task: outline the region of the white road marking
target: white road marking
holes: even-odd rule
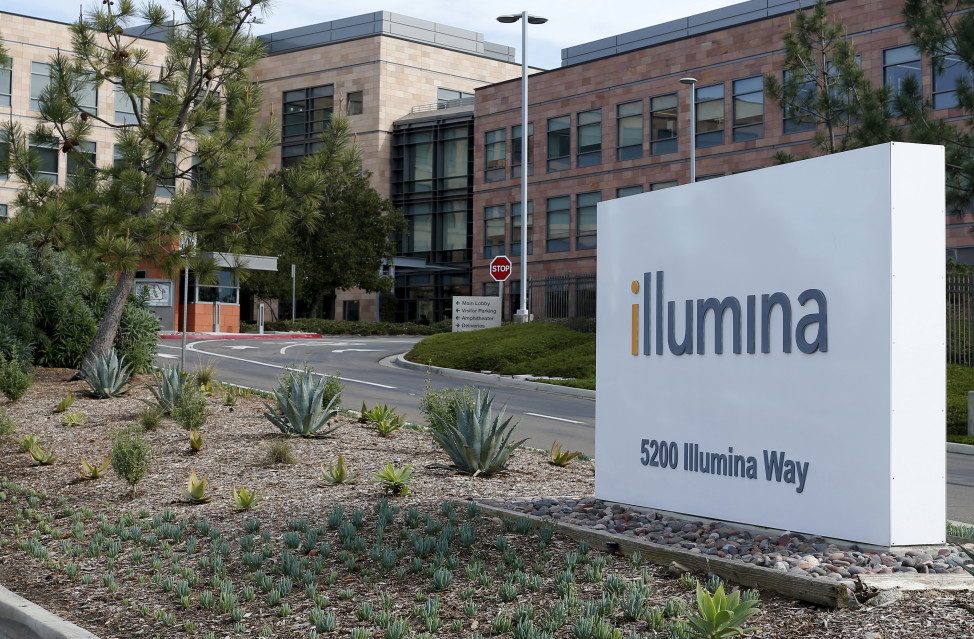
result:
[[[187,350],[210,356],[233,360],[281,370],[287,370],[296,372],[300,372],[303,369],[286,366],[282,366],[259,361],[199,350],[195,347],[199,344],[204,344],[215,340],[204,340],[187,344]],[[344,377],[338,377],[340,380],[388,389],[396,389],[397,387],[367,381]],[[326,376],[325,374],[316,372],[312,374],[322,376]]]
[[[226,347],[233,350],[255,349],[259,348],[255,346],[243,345],[230,345]]]
[[[288,345],[280,349],[279,353],[282,355],[286,354],[287,349],[291,348],[291,347],[300,345],[323,346],[338,346],[361,345],[365,345],[360,343],[350,343],[346,341],[335,341],[305,340],[291,343]]]
[[[157,353],[157,356],[162,358],[173,359],[179,359],[178,355],[159,353]]]
[[[562,418],[529,412],[525,414],[542,418],[571,423],[576,424],[584,424],[585,422],[578,421]]]
[[[382,349],[362,349],[353,348],[349,349],[332,350],[332,353],[359,352],[382,352]]]

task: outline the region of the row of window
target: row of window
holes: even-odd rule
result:
[[[616,161],[642,158],[647,148],[650,155],[673,153],[678,150],[678,93],[672,93],[618,104],[615,108],[616,134]],[[763,76],[753,76],[731,81],[731,103],[730,134],[732,143],[764,138],[765,113]],[[694,87],[696,149],[725,144],[727,125],[725,121],[725,83]],[[593,109],[576,113],[574,119],[575,137],[574,168],[603,164],[603,109]],[[572,115],[564,115],[546,119],[546,172],[560,171],[572,168]],[[908,45],[884,50],[883,83],[898,93],[907,77],[913,77],[919,84],[921,77],[921,56],[916,48]],[[971,73],[955,56],[943,57],[943,66],[933,77],[933,99],[935,109],[957,107],[956,86],[960,78],[970,81]],[[492,182],[507,179],[506,129],[485,131],[485,182]],[[511,128],[511,177],[517,177],[521,151],[520,126]],[[791,133],[815,128],[813,123],[802,122],[786,112],[783,116],[784,133]],[[533,131],[529,131],[528,163],[530,167],[533,155]],[[648,120],[648,137],[645,131]]]

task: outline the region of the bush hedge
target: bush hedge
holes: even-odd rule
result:
[[[357,335],[362,336],[385,335],[430,335],[451,331],[451,322],[447,320],[427,325],[423,325],[411,323],[348,321],[311,318],[299,318],[294,321],[274,321],[265,323],[265,330],[278,331],[312,332],[324,335]]]

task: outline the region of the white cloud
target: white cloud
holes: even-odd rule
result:
[[[496,15],[525,11],[549,18],[549,23],[529,27],[529,62],[534,66],[549,68],[560,66],[561,49],[733,4],[734,0],[631,0],[597,3],[586,0],[535,0],[529,8],[517,3],[492,2],[486,3],[439,0],[380,0],[382,4],[374,8],[359,4],[353,10],[343,3],[324,3],[319,0],[276,0],[264,24],[255,31],[259,34],[338,19],[372,11],[384,10],[484,33],[486,40],[516,48],[520,62],[521,29],[519,24],[501,24],[496,21]],[[67,9],[63,0],[34,0],[22,10],[11,11],[49,19],[68,22],[77,18],[76,10]]]

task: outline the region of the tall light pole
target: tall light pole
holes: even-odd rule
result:
[[[527,53],[527,24],[542,24],[547,22],[547,18],[531,15],[524,11],[519,14],[504,15],[497,17],[498,22],[507,23],[522,22],[522,94],[521,98],[522,112],[521,145],[521,278],[520,305],[513,318],[515,322],[529,322],[529,313],[527,307],[527,284],[528,228],[527,219],[528,201],[527,197],[528,181],[528,76]]]
[[[690,171],[690,184],[695,183],[696,174],[695,159],[695,139],[696,133],[695,110],[695,83],[698,81],[693,77],[680,78],[680,82],[690,86],[690,95],[689,99],[690,113],[690,157],[689,161]]]

